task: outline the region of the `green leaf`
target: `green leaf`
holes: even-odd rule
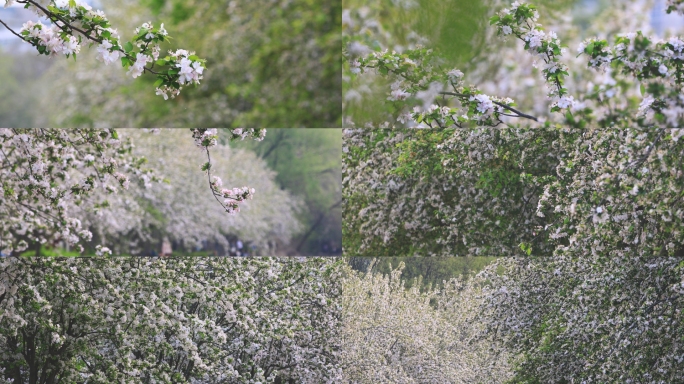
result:
[[[640,85],[640,91],[642,96],[646,95],[645,94],[645,87],[643,83],[641,84]]]
[[[500,17],[497,15],[496,15],[490,18],[490,25],[492,25],[496,23],[500,20]]]
[[[198,61],[200,60],[198,56],[194,55],[191,55],[187,58],[193,61]]]
[[[161,79],[161,78],[157,80],[154,84],[154,86],[155,88],[160,86],[164,81],[164,79]]]
[[[595,46],[595,42],[591,42],[585,49],[585,52],[591,55],[593,52]]]
[[[69,0],[69,8],[75,8],[77,5],[75,0]]]
[[[128,43],[127,41],[125,45],[124,43],[124,51],[127,53],[131,52],[133,49],[133,44],[129,41]]]
[[[126,56],[122,56],[124,57],[121,57],[122,66],[125,68],[127,68],[131,63],[130,59]]]
[[[160,65],[161,66],[166,65],[166,60],[160,59],[155,62],[156,65]]]

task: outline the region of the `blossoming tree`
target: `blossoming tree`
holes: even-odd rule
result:
[[[85,204],[95,211],[106,210],[110,203],[105,198],[94,199],[93,196],[114,195],[121,189],[128,190],[132,181],[144,189],[161,180],[160,176],[145,166],[147,159],[141,155],[133,154],[133,145],[130,138],[121,138],[115,129],[18,129],[2,128],[0,132],[0,160],[2,177],[0,209],[0,249],[5,254],[19,253],[32,244],[39,245],[48,242],[62,242],[68,245],[77,245],[83,250],[80,243],[92,240],[92,233],[73,212],[81,212],[81,218]],[[216,179],[210,183],[206,184],[220,204],[216,206],[229,213],[237,213],[239,206],[254,192],[249,188],[240,188],[236,190],[218,187]],[[211,147],[217,144],[217,129],[196,129],[191,132],[198,146],[208,155]],[[265,130],[247,130],[237,129],[230,132],[232,138],[263,137]],[[211,162],[207,160],[202,167],[211,181]],[[122,202],[121,208],[128,207],[130,203]],[[111,252],[103,248],[100,252]],[[197,167],[196,173],[203,172]]]
[[[342,283],[342,319],[340,335],[343,341],[340,361],[342,366],[344,383],[393,383],[404,382],[427,383],[471,383],[475,382],[502,383],[512,376],[510,361],[512,356],[501,343],[491,339],[484,331],[489,324],[476,318],[484,299],[481,291],[483,280],[475,279],[449,279],[440,289],[430,288],[421,291],[420,282],[407,289],[400,277],[404,262],[387,276],[370,270],[366,273],[359,273],[348,268]]]
[[[280,245],[289,243],[302,228],[297,213],[301,205],[300,199],[280,187],[272,170],[253,152],[221,143],[222,139],[230,140],[233,136],[231,131],[218,132],[217,144],[209,149],[210,153],[211,174],[200,170],[207,162],[207,148],[195,146],[184,129],[162,129],[156,134],[145,133],[138,129],[119,129],[119,133],[135,142],[134,154],[149,159],[147,164],[167,179],[169,183],[153,183],[149,189],[135,185],[124,193],[93,196],[93,203],[102,205],[107,200],[107,208],[96,211],[87,206],[74,212],[101,241],[112,245],[113,252],[136,254],[144,250],[146,245],[158,248],[160,237],[167,236],[174,244],[175,251],[190,251],[208,244],[219,253],[227,253],[230,248],[229,239],[235,244],[236,238],[247,244],[251,254],[272,255],[282,249]],[[238,195],[240,190],[252,195],[252,189],[257,190],[255,199]],[[219,183],[241,188],[210,187],[210,179],[214,184]]]
[[[683,258],[640,254],[635,249],[623,248],[600,254],[566,252],[540,258],[501,258],[482,275],[493,284],[488,290],[480,321],[487,324],[492,336],[505,343],[510,352],[524,354],[524,359],[516,363],[515,382],[538,382],[559,383],[571,381],[604,382],[678,382],[683,380],[681,369],[684,353],[680,341],[683,334],[681,306],[684,296]]]
[[[331,259],[189,258],[161,259],[119,258],[5,258],[0,261],[0,383],[109,383],[113,382],[236,383],[281,382],[318,383],[339,382],[340,372],[338,361],[340,306],[339,262]]]

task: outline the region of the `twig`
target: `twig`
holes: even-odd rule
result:
[[[508,115],[506,116],[517,117],[521,117],[533,120],[533,121],[538,122],[537,118],[533,116],[524,113],[516,109],[502,103],[492,100],[491,100],[493,103],[502,107],[505,109],[517,114],[517,116]],[[451,92],[440,92],[439,94],[463,97],[469,96],[469,95]]]

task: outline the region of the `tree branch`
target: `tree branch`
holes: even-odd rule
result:
[[[72,30],[80,32],[85,38],[101,44],[103,40],[92,36],[86,31],[74,26],[59,16],[41,6],[33,0],[18,0],[17,3],[29,3],[33,5],[39,9],[49,18],[56,23],[57,20],[63,23],[65,27],[67,27]],[[164,74],[154,71],[149,67],[144,67],[144,70],[157,75],[164,75]],[[133,56],[126,52],[121,49],[117,49],[130,59],[135,59]],[[20,36],[23,40],[28,42],[27,40]]]
[[[510,115],[506,115],[506,116],[517,117],[521,117],[529,119],[538,122],[537,118],[533,116],[524,113],[514,108],[493,100],[491,100],[494,104],[498,105],[505,109],[517,114],[517,116]],[[469,95],[451,92],[439,92],[439,94],[463,97],[469,96]]]

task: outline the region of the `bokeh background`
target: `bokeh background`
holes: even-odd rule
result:
[[[0,126],[13,127],[71,127],[75,126],[110,127],[283,127],[339,127],[341,123],[341,0],[255,0],[251,1],[223,0],[87,0],[93,7],[104,10],[124,40],[131,37],[135,28],[144,22],[163,23],[172,38],[161,50],[182,48],[194,51],[208,62],[201,86],[184,88],[178,99],[166,101],[154,92],[154,75],[133,79],[118,65],[105,66],[94,58],[95,47],[84,47],[76,62],[60,57],[39,56],[35,49],[17,38],[0,25]],[[38,19],[34,14],[15,4],[8,8],[0,8],[0,18],[18,31],[25,21]]]

